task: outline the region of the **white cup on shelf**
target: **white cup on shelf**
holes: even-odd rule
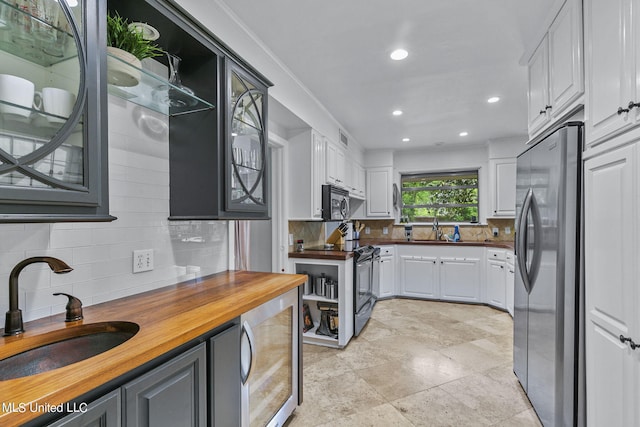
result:
[[[31,116],[31,109],[34,103],[35,86],[34,83],[24,78],[8,74],[0,74],[0,101],[13,104],[18,106],[8,105],[0,102],[0,114],[5,115],[12,115],[27,118]]]
[[[66,90],[53,87],[45,87],[40,92],[35,92],[34,107],[39,110],[47,113],[46,118],[50,123],[64,123],[69,116],[70,116],[76,101],[76,98],[74,94]]]

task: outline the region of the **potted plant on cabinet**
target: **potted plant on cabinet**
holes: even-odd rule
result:
[[[108,83],[120,86],[136,86],[139,82],[141,75],[140,71],[142,59],[159,56],[165,53],[153,41],[145,37],[144,33],[137,30],[129,23],[127,19],[122,17],[116,12],[115,15],[107,13],[107,53]]]

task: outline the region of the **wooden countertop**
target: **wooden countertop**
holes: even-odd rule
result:
[[[139,332],[129,340],[111,350],[68,366],[39,374],[0,382],[0,401],[5,404],[46,405],[52,406],[70,401],[198,337],[256,307],[306,282],[306,275],[264,273],[241,271],[227,271],[221,273],[84,308],[84,321],[64,323],[64,313],[26,323],[24,333],[18,336],[0,337],[0,359],[6,358],[20,348],[25,339],[50,331],[85,324],[106,321],[128,321],[137,323],[140,327]],[[0,406],[0,426],[18,426],[43,414],[30,412],[6,412],[4,407]]]
[[[288,254],[289,258],[309,258],[318,259],[345,260],[353,257],[352,248],[370,245],[374,246],[397,245],[427,245],[450,246],[473,246],[502,248],[512,250],[514,249],[514,243],[502,241],[486,241],[482,242],[474,241],[452,242],[428,240],[411,240],[371,239],[360,239],[357,247],[350,242],[344,245],[337,245],[334,249],[328,250],[324,250],[306,249],[301,252],[291,252]]]

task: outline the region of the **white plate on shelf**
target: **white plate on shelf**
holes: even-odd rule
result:
[[[160,34],[158,30],[148,24],[139,22],[134,22],[129,24],[128,28],[142,33],[143,38],[147,40],[153,41],[157,40],[160,36]]]

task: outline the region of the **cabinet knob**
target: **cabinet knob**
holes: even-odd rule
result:
[[[630,111],[627,107],[627,109],[623,109],[622,107],[619,107],[617,111],[617,114],[620,115],[624,113],[628,113]]]
[[[501,265],[500,268],[503,269],[504,269],[504,266]]]

